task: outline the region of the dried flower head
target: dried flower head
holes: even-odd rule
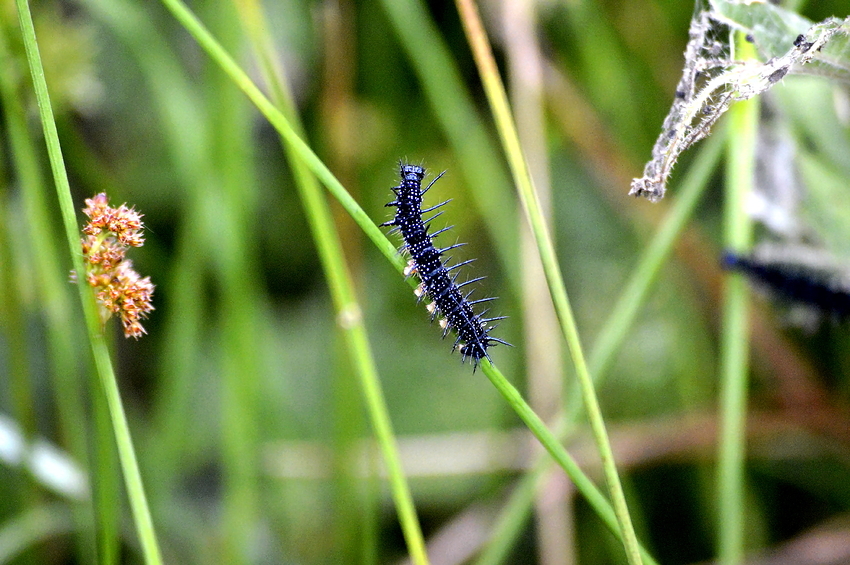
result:
[[[83,228],[83,232],[87,235],[97,236],[104,231],[110,232],[123,246],[139,247],[143,245],[144,240],[140,233],[142,227],[141,214],[123,204],[117,208],[109,207],[106,193],[101,193],[90,199],[86,199],[87,208],[82,209],[84,213],[90,218],[90,222]]]
[[[86,269],[85,280],[95,289],[97,301],[101,307],[101,315],[104,322],[114,314],[120,316],[126,337],[140,338],[146,332],[141,323],[154,308],[151,303],[154,286],[148,277],[141,278],[125,255],[128,247],[139,247],[143,245],[141,214],[123,204],[117,208],[110,207],[105,192],[85,201],[87,206],[83,211],[90,220],[83,228],[82,248]]]

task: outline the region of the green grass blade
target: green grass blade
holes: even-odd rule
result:
[[[261,278],[254,236],[256,225],[253,215],[258,198],[253,166],[251,117],[254,111],[241,94],[218,68],[211,66],[206,73],[211,92],[202,98],[210,114],[215,113],[216,119],[208,126],[209,140],[210,170],[215,171],[216,181],[207,184],[207,195],[216,219],[216,228],[205,230],[208,249],[222,295],[220,341],[222,390],[221,401],[221,462],[223,469],[222,518],[223,560],[234,565],[251,563],[257,530],[261,522],[260,474],[257,469],[256,454],[261,451],[257,407],[261,398],[260,380],[255,377],[261,372],[259,349],[262,319],[260,315],[262,298],[256,281]],[[237,48],[242,42],[238,27],[233,25],[237,14],[229,2],[206,5],[205,14],[229,47]]]
[[[159,486],[177,481],[181,462],[195,454],[198,444],[184,432],[195,413],[192,409],[196,387],[196,369],[202,361],[197,343],[201,342],[205,323],[204,313],[210,308],[208,293],[204,292],[204,271],[208,254],[198,252],[198,234],[203,232],[207,217],[211,216],[208,196],[205,191],[210,165],[210,128],[203,114],[203,100],[177,62],[179,57],[170,47],[161,30],[152,23],[145,7],[123,0],[83,0],[86,9],[126,46],[145,82],[155,114],[163,130],[168,155],[175,167],[177,183],[188,191],[187,212],[180,226],[169,279],[161,285],[169,291],[162,298],[161,314],[165,318],[162,326],[163,360],[159,365],[159,388],[151,418],[150,437],[156,438],[144,448],[154,451],[157,464],[147,469],[151,477],[149,487],[155,497]]]
[[[697,205],[707,189],[710,178],[719,163],[728,129],[720,128],[702,146],[690,167],[684,175],[675,201],[633,270],[611,313],[599,333],[588,357],[588,364],[597,384],[608,371],[636,318],[640,308],[646,301],[649,291],[656,280],[662,267],[669,257],[675,244],[693,215]]]
[[[380,449],[385,461],[391,489],[401,526],[413,563],[420,565],[427,565],[428,561],[423,535],[416,513],[411,492],[402,468],[394,433],[378,375],[351,275],[344,260],[342,244],[328,204],[316,179],[292,146],[282,137],[282,144],[295,177],[296,185],[328,282],[341,329],[348,347],[366,403],[371,423]],[[255,48],[263,64],[265,79],[272,87],[274,102],[278,104],[298,135],[303,135],[303,129],[298,119],[295,106],[287,85],[273,65],[273,59],[265,46],[270,45],[270,41],[262,36],[262,13],[258,3],[243,3],[243,18],[254,40]]]
[[[714,134],[700,149],[692,165],[685,174],[672,207],[639,260],[590,352],[589,367],[597,384],[603,380],[616,354],[626,337],[659,274],[661,268],[672,253],[673,247],[690,219],[700,199],[705,193],[711,176],[719,161],[725,141],[725,129]],[[535,463],[532,470],[520,479],[498,521],[489,544],[476,561],[476,565],[494,565],[504,562],[508,551],[518,537],[530,512],[539,481],[552,467],[552,460],[542,454]],[[555,427],[556,436],[562,441],[568,436],[580,414],[580,404],[576,402]],[[575,396],[568,391],[567,398]]]
[[[732,565],[743,562],[746,526],[744,516],[744,474],[749,353],[748,292],[746,280],[741,273],[727,273],[725,280],[721,343],[720,405],[721,421],[718,468],[718,510],[719,514],[718,561],[724,565]],[[724,246],[733,252],[746,252],[750,248],[753,228],[746,206],[748,196],[753,189],[755,170],[759,106],[758,98],[734,104],[730,111],[730,125],[724,210]],[[753,50],[749,43],[740,40],[741,49]]]
[[[283,114],[275,107],[185,5],[177,0],[162,0],[164,4],[207,53],[245,94],[292,148],[295,153],[337,199],[383,255],[402,273],[405,265],[396,248],[387,238],[345,189],[315,153],[297,134]]]
[[[26,113],[17,90],[17,77],[23,76],[10,53],[6,28],[0,30],[0,61],[7,62],[0,70],[0,93],[9,143],[12,165],[20,183],[27,240],[32,246],[34,278],[45,320],[50,369],[53,380],[60,432],[64,443],[84,469],[88,468],[85,415],[77,380],[78,353],[74,346],[73,335],[66,329],[72,325],[72,309],[67,274],[57,248],[54,231],[49,220],[45,181],[39,164],[36,146],[26,122]],[[80,561],[87,562],[94,561],[94,544],[91,538],[92,510],[90,505],[80,505],[74,508],[74,515],[81,537],[78,543]]]
[[[100,327],[100,322],[93,294],[86,284],[78,284],[88,334],[97,371],[108,405],[128,495],[146,563],[152,565],[162,562],[127,422],[105,338]],[[65,169],[52,109],[29,6],[27,0],[16,0],[19,21],[32,77],[58,198],[73,265],[77,273],[85,273],[80,248],[80,238],[67,173]]]
[[[639,565],[641,561],[640,549],[631,521],[602,416],[584,356],[577,328],[550,235],[523,155],[515,125],[511,116],[506,94],[487,38],[476,7],[472,0],[457,0],[458,9],[480,74],[514,179],[537,245],[546,278],[562,330],[570,351],[582,392],[582,396],[602,462],[605,475],[630,565]]]
[[[578,465],[566,451],[556,436],[547,427],[522,397],[518,390],[486,359],[482,359],[480,366],[484,373],[551,456],[565,471],[576,487],[603,522],[617,538],[624,542],[624,535],[614,508],[591,480],[583,473]],[[635,540],[639,559],[648,564],[654,564],[656,560]]]

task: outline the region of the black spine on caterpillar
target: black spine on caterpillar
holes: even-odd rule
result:
[[[469,301],[472,290],[465,295],[459,290],[484,278],[480,277],[456,285],[457,274],[449,274],[474,260],[468,260],[448,266],[441,257],[448,251],[465,244],[459,243],[443,248],[434,248],[433,239],[439,234],[449,230],[450,226],[429,234],[430,223],[443,212],[439,212],[424,220],[423,215],[434,211],[447,204],[449,200],[422,210],[423,196],[443,174],[437,175],[426,188],[420,187],[426,171],[421,166],[399,163],[401,181],[400,185],[392,188],[397,198],[385,205],[397,208],[394,219],[381,225],[394,227],[389,233],[400,232],[405,242],[400,251],[407,251],[413,260],[406,274],[417,274],[421,281],[424,292],[433,303],[429,308],[432,313],[432,321],[438,314],[445,318],[443,338],[452,329],[457,335],[452,351],[459,348],[464,362],[469,356],[473,363],[473,372],[483,357],[492,361],[487,351],[489,346],[499,344],[512,345],[488,334],[494,328],[488,324],[505,317],[483,318],[485,313],[475,314],[472,305],[496,299],[486,298]]]
[[[798,265],[779,263],[772,263],[761,261],[754,257],[749,257],[727,252],[723,255],[722,264],[724,268],[742,272],[771,288],[776,294],[786,299],[810,305],[822,311],[840,318],[850,317],[850,289],[843,287],[829,278],[828,274]]]

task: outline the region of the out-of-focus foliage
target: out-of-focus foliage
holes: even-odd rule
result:
[[[145,213],[146,245],[133,254],[134,265],[157,285],[145,338],[126,341],[113,323],[116,366],[161,547],[169,563],[391,563],[405,556],[403,538],[369,443],[370,433],[308,226],[276,134],[159,4],[130,0],[33,3],[38,37],[76,203],[102,192]],[[541,386],[557,408],[560,381],[574,378],[565,351],[557,374],[533,374],[534,355],[558,355],[562,340],[528,343],[537,317],[523,282],[522,212],[518,207],[455,7],[449,2],[405,2],[404,21],[377,0],[284,1],[264,5],[276,57],[286,73],[307,131],[307,141],[377,224],[385,221],[400,157],[446,174],[426,196],[432,205],[452,197],[442,221],[455,227],[441,242],[466,241],[455,259],[478,258],[464,274],[482,276],[482,294],[499,296],[491,314],[509,316],[494,334],[516,345],[491,351],[495,364],[521,388]],[[509,10],[533,5],[534,32],[541,68],[542,147],[530,157],[548,171],[553,235],[585,348],[589,351],[668,203],[651,204],[626,197],[630,178],[639,175],[675,93],[693,5],[675,0],[578,0],[537,3],[501,0],[480,4],[509,89],[513,83]],[[718,345],[720,190],[712,186],[598,389],[641,538],[661,563],[688,563],[713,558],[713,466]],[[113,493],[119,562],[141,563],[124,498],[106,470],[118,468],[110,454],[87,444],[98,412],[81,315],[68,276],[69,266],[12,1],[0,4],[0,75],[10,95],[0,103],[0,416],[16,423],[27,446],[46,439],[88,472],[90,493]],[[337,226],[358,290],[372,347],[426,536],[475,555],[486,542],[493,520],[529,459],[532,443],[486,379],[463,364],[404,282],[336,206]],[[757,298],[753,322],[753,374],[747,476],[750,549],[787,555],[789,544],[812,540],[850,511],[850,394],[847,326],[826,320],[810,333],[789,325],[782,308]],[[805,237],[849,261],[850,92],[845,81],[790,76],[772,90],[763,111],[794,149],[800,166],[795,182]],[[95,542],[84,503],[40,478],[31,459],[6,457],[4,428],[0,428],[0,535],[22,549],[15,563],[85,563]],[[556,484],[547,495],[574,529],[574,544],[552,542],[541,522],[529,521],[507,563],[538,563],[543,553],[578,556],[582,564],[620,562],[623,552],[581,501],[569,499]],[[235,6],[227,2],[199,2],[191,7],[258,82],[259,75]],[[848,14],[845,0],[820,0],[795,7],[811,22]],[[25,184],[43,196],[46,225],[36,224]],[[35,157],[28,170],[14,136],[16,118]],[[575,454],[592,468],[596,461],[579,430]],[[669,200],[692,157],[687,152],[672,177]],[[425,42],[411,47],[401,34],[424,34]],[[445,47],[451,68],[434,57]]]

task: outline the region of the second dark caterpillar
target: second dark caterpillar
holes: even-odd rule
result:
[[[755,256],[738,255],[732,252],[726,252],[722,258],[722,266],[727,269],[740,271],[769,287],[778,295],[788,300],[812,306],[822,312],[844,320],[850,318],[850,289],[847,288],[847,284],[834,275],[802,265],[764,260]]]
[[[486,311],[477,315],[472,308],[474,304],[490,301],[495,298],[485,298],[469,301],[472,290],[464,295],[460,289],[485,277],[481,277],[456,284],[457,274],[452,272],[474,260],[468,260],[449,266],[441,258],[448,251],[464,244],[459,243],[443,248],[437,248],[432,244],[435,237],[451,228],[447,227],[432,233],[428,233],[432,221],[443,212],[437,212],[429,218],[423,220],[423,215],[434,211],[447,204],[449,200],[422,210],[422,197],[442,175],[438,176],[425,188],[420,187],[426,171],[421,166],[399,163],[399,172],[401,179],[399,186],[391,188],[397,197],[385,206],[397,207],[394,219],[381,225],[395,227],[389,233],[400,232],[404,240],[401,250],[409,253],[412,259],[404,274],[416,274],[422,282],[419,295],[424,293],[432,302],[428,308],[432,315],[432,320],[439,315],[443,317],[441,324],[444,329],[443,338],[452,329],[458,334],[452,350],[459,348],[464,362],[468,356],[473,361],[474,370],[482,358],[490,359],[487,349],[492,345],[509,343],[488,334],[494,328],[488,324],[505,317],[484,318]]]

